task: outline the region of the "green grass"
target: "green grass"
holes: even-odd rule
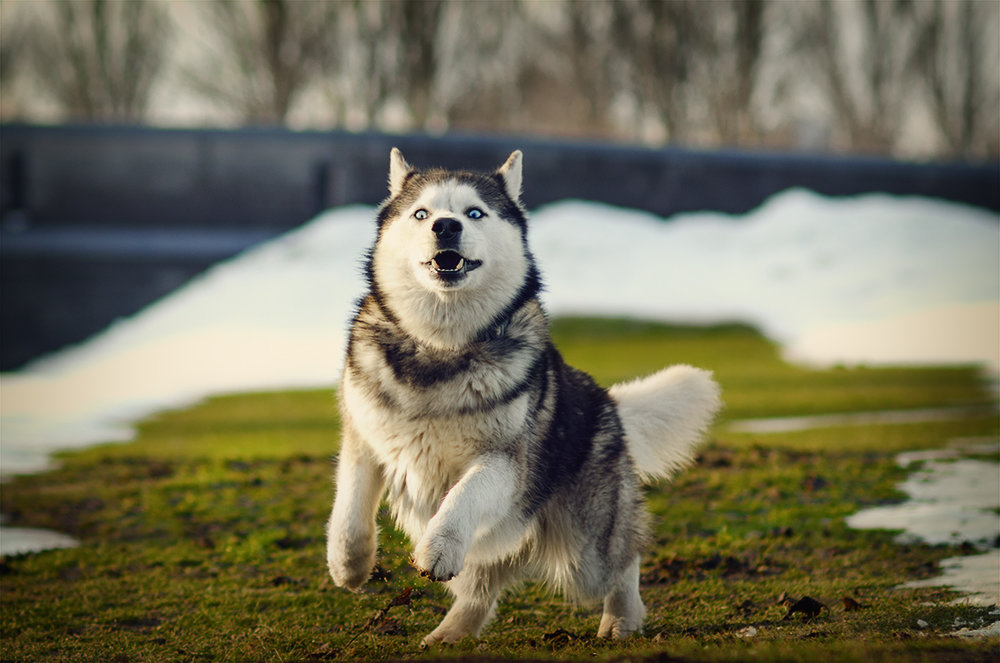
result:
[[[954,422],[833,428],[772,435],[733,434],[725,422],[736,418],[985,404],[991,398],[973,368],[809,370],[782,362],[775,347],[750,328],[737,325],[698,329],[628,321],[556,320],[553,334],[568,360],[608,384],[681,361],[714,369],[728,406],[698,464],[671,483],[649,487],[655,538],[642,566],[644,599],[649,610],[645,635],[620,644],[595,640],[599,606],[568,604],[532,583],[509,592],[481,640],[421,652],[419,639],[438,622],[450,601],[441,587],[421,579],[407,564],[409,545],[382,513],[380,576],[360,595],[335,588],[325,574],[323,530],[333,493],[332,471],[339,430],[333,390],[226,396],[143,422],[136,441],[64,454],[57,470],[0,484],[0,508],[10,524],[55,528],[80,538],[80,548],[9,557],[0,563],[0,659],[16,661],[243,661],[506,658],[632,660],[866,660],[905,661],[996,660],[998,642],[966,642],[946,636],[959,622],[976,627],[989,618],[985,610],[946,604],[953,594],[943,589],[895,590],[905,580],[935,575],[935,561],[963,552],[960,548],[894,544],[889,532],[849,530],[843,518],[860,508],[901,498],[894,486],[906,476],[892,458],[898,450],[939,447],[952,438],[998,435],[997,416],[974,410]],[[783,619],[788,609],[777,601],[781,595],[816,597],[829,608],[812,620]],[[411,603],[391,608],[386,618],[368,629],[365,622],[406,588],[412,588]],[[858,611],[844,611],[845,595],[866,606]],[[738,635],[750,625],[758,631],[751,639]]]

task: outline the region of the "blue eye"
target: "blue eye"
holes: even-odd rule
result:
[[[478,219],[482,218],[485,214],[482,210],[476,207],[471,207],[466,212],[466,216],[472,219]]]
[[[427,218],[429,214],[426,209],[421,208],[416,211],[413,216],[417,220],[423,220]]]

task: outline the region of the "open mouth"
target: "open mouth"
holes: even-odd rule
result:
[[[467,259],[455,250],[443,250],[436,253],[431,260],[424,264],[428,266],[432,272],[441,278],[447,280],[455,280],[474,270],[482,265],[482,261]]]

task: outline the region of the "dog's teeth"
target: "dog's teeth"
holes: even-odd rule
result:
[[[453,270],[458,271],[464,268],[464,258],[460,258],[455,268]]]

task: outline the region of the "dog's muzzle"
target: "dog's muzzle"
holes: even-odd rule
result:
[[[446,249],[437,252],[430,261],[423,263],[437,276],[446,281],[456,281],[482,265],[482,261],[478,260],[467,259],[458,252],[452,249]]]
[[[464,276],[482,265],[482,261],[467,259],[457,250],[460,244],[463,227],[459,220],[452,218],[439,218],[432,224],[431,229],[437,240],[438,251],[426,264],[437,277],[446,282],[453,283],[461,280]]]

